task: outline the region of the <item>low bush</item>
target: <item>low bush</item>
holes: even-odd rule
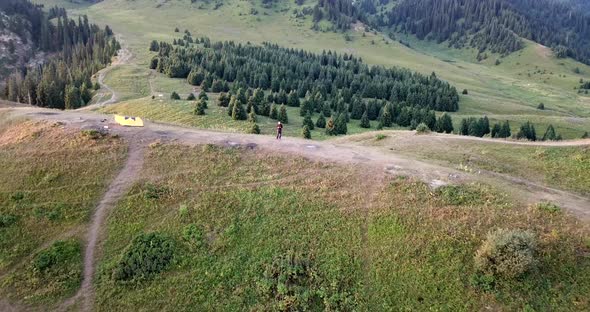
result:
[[[0,214],[0,228],[3,228],[8,227],[17,222],[17,217],[12,215],[6,214]]]
[[[117,281],[125,281],[146,279],[167,269],[174,258],[175,250],[174,239],[159,233],[149,233],[137,236],[128,247],[113,271],[112,278]]]
[[[536,205],[536,206],[539,210],[551,213],[557,213],[561,211],[561,208],[555,204],[550,202],[541,202]]]
[[[529,271],[535,266],[536,262],[535,256],[537,247],[537,243],[533,234],[527,231],[499,229],[488,234],[482,245],[477,251],[475,257],[475,264],[478,271],[495,277],[512,278],[518,277]]]
[[[144,198],[149,199],[158,199],[165,195],[168,191],[166,188],[158,185],[150,184],[152,183],[148,183],[144,186],[143,195],[144,193]]]
[[[81,259],[81,247],[79,242],[72,240],[68,241],[57,241],[50,247],[38,253],[34,259],[32,265],[34,270],[38,272],[44,272],[57,266],[62,266],[67,263]]]
[[[416,128],[417,135],[418,134],[422,134],[429,133],[430,131],[429,127],[424,123],[420,123]]]
[[[272,262],[265,267],[262,279],[257,282],[257,290],[270,301],[270,305],[261,310],[285,311],[354,311],[357,305],[354,295],[350,291],[352,286],[341,280],[328,280],[316,266],[314,257],[306,254],[290,251],[274,258]]]

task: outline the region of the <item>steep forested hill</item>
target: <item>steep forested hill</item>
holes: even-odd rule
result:
[[[590,65],[590,16],[583,10],[589,7],[589,3],[578,0],[557,1],[553,0],[377,0],[366,0],[354,2],[356,8],[352,9],[342,3],[346,0],[328,1],[320,0],[318,6],[322,11],[313,16],[327,18],[341,29],[347,28],[343,24],[350,18],[357,19],[378,28],[393,28],[399,31],[411,33],[422,39],[434,40],[438,42],[448,41],[450,46],[460,48],[469,46],[483,51],[487,50],[505,55],[523,48],[522,38],[526,38],[550,47],[561,57],[568,56]]]
[[[89,22],[86,16],[79,17],[77,21],[69,18],[65,9],[55,7],[46,11],[27,0],[3,0],[0,4],[0,13],[3,18],[0,24],[0,33],[5,33],[0,38],[0,42],[8,37],[8,55],[15,53],[12,47],[15,43],[27,44],[24,49],[28,57],[20,57],[24,62],[41,51],[50,54],[39,64],[18,64],[6,81],[3,96],[9,100],[28,104],[58,108],[74,108],[84,105],[90,100],[92,87],[91,76],[106,65],[119,48],[119,44],[113,36],[111,29],[107,26],[103,29]]]

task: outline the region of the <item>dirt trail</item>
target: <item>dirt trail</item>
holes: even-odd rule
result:
[[[78,110],[82,111],[86,110],[90,110],[112,104],[116,103],[118,99],[116,91],[106,84],[104,80],[107,74],[115,67],[129,63],[133,55],[127,47],[125,42],[122,39],[122,35],[116,35],[117,39],[122,45],[121,49],[117,52],[117,56],[115,60],[111,64],[111,65],[98,72],[98,77],[97,79],[102,88],[106,89],[106,93],[111,94],[111,97],[106,100],[102,101],[105,92],[101,91],[100,96],[97,103],[79,108]]]
[[[99,238],[103,233],[102,229],[105,218],[108,213],[127,192],[138,177],[144,161],[144,154],[143,143],[135,134],[127,137],[129,141],[128,157],[123,168],[109,186],[98,205],[92,218],[90,227],[88,231],[86,240],[87,244],[85,249],[84,258],[83,280],[80,288],[76,295],[68,300],[61,306],[59,310],[64,311],[69,307],[81,300],[82,311],[91,311],[94,297],[94,290],[92,284],[95,271],[96,254]]]

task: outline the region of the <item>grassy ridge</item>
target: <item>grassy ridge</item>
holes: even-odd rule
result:
[[[590,186],[590,177],[587,173],[590,168],[590,147],[558,147],[522,146],[472,140],[455,139],[426,135],[415,135],[411,133],[397,132],[382,132],[384,139],[376,140],[374,135],[368,134],[342,138],[341,142],[353,142],[380,147],[397,153],[454,166],[467,171],[475,172],[480,169],[487,170],[542,183],[552,187],[574,191],[585,195],[589,194]]]
[[[108,219],[109,232],[99,270],[97,306],[101,310],[184,310],[188,309],[225,310],[265,309],[274,305],[276,297],[267,297],[260,287],[266,283],[264,272],[276,257],[293,250],[311,253],[317,280],[305,286],[310,290],[326,282],[341,295],[361,311],[401,309],[418,310],[429,308],[458,311],[480,310],[490,306],[500,309],[538,309],[583,310],[590,306],[585,294],[590,288],[590,263],[583,253],[590,248],[588,231],[564,215],[523,207],[488,186],[476,185],[443,188],[435,192],[424,184],[398,178],[381,185],[367,170],[311,162],[297,158],[278,157],[264,152],[208,146],[190,147],[158,145],[151,148],[147,156],[142,181],[134,187]],[[471,284],[474,253],[488,231],[499,227],[531,229],[540,240],[539,269],[517,280],[496,280],[493,290],[484,291]],[[140,233],[159,232],[173,238],[177,246],[174,262],[168,269],[150,279],[124,283],[113,281],[112,273],[131,240]],[[203,233],[198,248],[185,239],[183,230],[192,223]]]
[[[70,295],[77,290],[81,277],[81,243],[84,228],[96,203],[125,156],[125,148],[120,141],[107,138],[93,141],[79,133],[63,130],[61,126],[27,121],[0,127],[0,216],[3,221],[0,230],[0,273],[3,281],[0,285],[0,294],[4,299],[15,300],[25,304],[50,305]]]

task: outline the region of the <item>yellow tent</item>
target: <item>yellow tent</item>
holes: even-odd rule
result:
[[[115,115],[115,121],[119,124],[123,126],[138,127],[143,127],[144,125],[142,119],[138,117],[131,117],[125,116]]]

